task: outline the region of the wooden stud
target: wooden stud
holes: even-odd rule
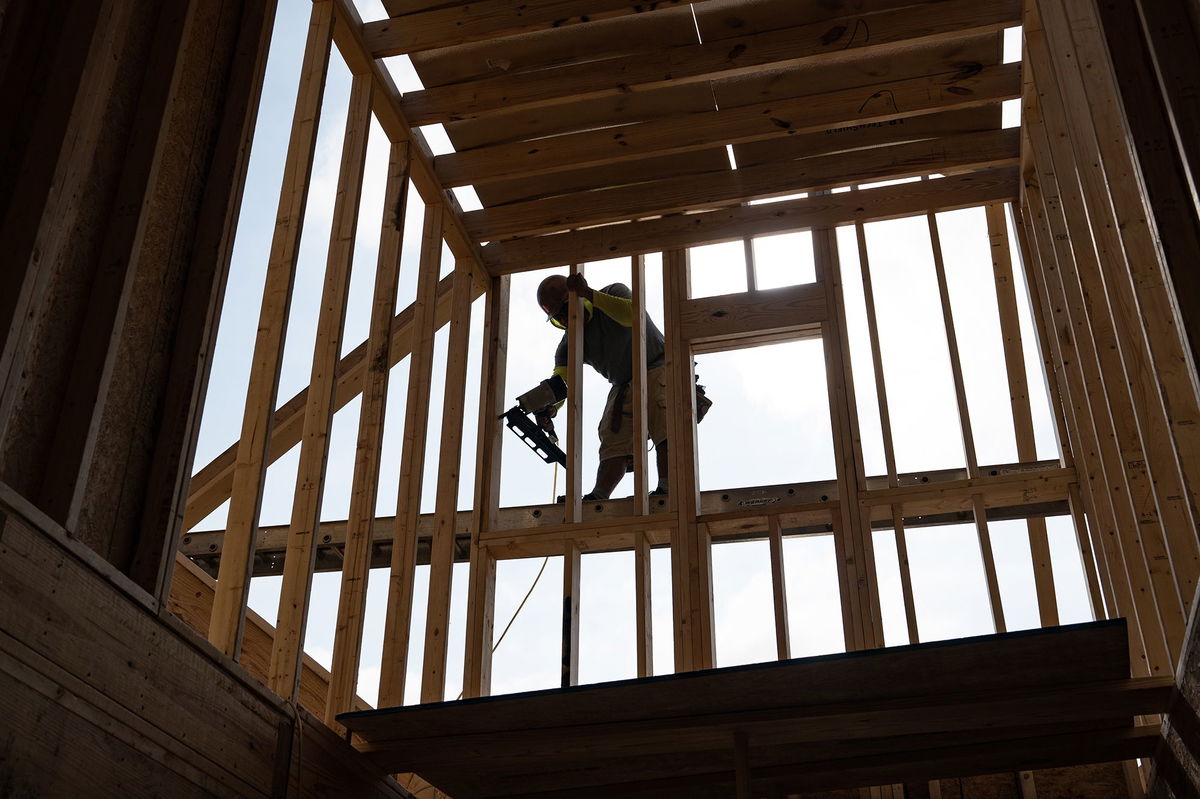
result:
[[[315,147],[332,34],[333,10],[330,0],[317,0],[313,6],[281,191],[276,226],[271,249],[234,476],[227,527],[228,545],[223,555],[208,639],[227,655],[236,658],[240,650],[252,559],[266,471],[266,454],[279,379],[289,309]]]
[[[903,516],[903,505],[898,503],[890,506],[892,513],[892,524],[895,535],[898,565],[901,583],[902,600],[905,612],[908,641],[911,645],[920,642],[919,627],[915,606],[915,600],[908,555],[904,521]]]
[[[835,230],[824,229],[813,232],[814,262],[817,279],[825,288],[827,312],[823,327],[827,378],[839,492],[846,494],[840,503],[839,514],[834,517],[835,536],[839,549],[839,584],[843,593],[844,624],[848,650],[882,647],[882,621],[875,575],[873,542],[868,517],[863,513],[861,493],[867,483],[862,457],[852,373],[848,358],[849,346],[846,332],[840,263],[838,259]]]
[[[367,348],[368,372],[361,405],[344,554],[344,560],[330,672],[330,684],[324,715],[325,724],[336,730],[335,715],[352,710],[358,676],[381,460],[382,438],[390,371],[389,362],[390,326],[395,310],[409,178],[409,147],[407,142],[393,142],[391,146]]]
[[[430,549],[429,591],[425,632],[424,663],[421,691],[422,703],[444,701],[456,529],[470,332],[473,275],[468,261],[460,260],[455,265],[453,310],[447,345],[447,362],[441,427],[434,529]]]
[[[581,554],[578,545],[573,541],[568,541],[564,549],[563,562],[562,638],[561,647],[561,687],[565,688],[578,684],[579,671],[580,594]]]
[[[582,473],[583,389],[583,355],[585,312],[582,298],[572,293],[568,301],[567,362],[568,368],[568,395],[565,406],[567,416],[566,519],[569,523],[581,521],[582,516],[583,477]],[[570,274],[584,275],[583,265],[573,264],[570,268]]]
[[[388,600],[383,637],[379,697],[379,707],[403,705],[409,645],[417,539],[416,529],[424,470],[435,325],[433,312],[441,260],[444,208],[435,203],[425,208],[416,298],[414,302],[414,340],[410,360],[396,516],[389,583]]]
[[[333,415],[334,373],[342,345],[371,115],[371,79],[359,75],[353,79],[323,289],[315,339],[302,441],[293,500],[290,530],[279,601],[271,668],[271,687],[284,698],[294,698],[299,684],[300,665],[316,551],[313,539],[319,526]]]
[[[235,443],[197,472],[191,480],[182,529],[189,530],[229,498],[236,461],[237,447]],[[302,432],[303,409],[307,401],[307,389],[303,389],[277,409],[273,416],[268,447],[268,463],[273,463],[299,442]],[[367,351],[365,344],[357,347],[340,360],[336,369],[335,410],[339,410],[362,392],[368,370]],[[391,323],[390,368],[412,353],[413,343],[420,338],[415,329],[415,308],[411,305],[394,316]],[[450,320],[452,276],[448,276],[437,283],[434,328],[440,328]],[[476,285],[476,297],[481,292]]]
[[[654,675],[653,658],[653,637],[651,583],[651,553],[650,542],[645,532],[640,530],[634,533],[635,607],[636,655],[638,677],[648,677]]]
[[[647,379],[645,288],[645,270],[644,255],[634,255],[631,260],[632,326],[631,334],[632,368],[629,388],[632,413],[632,424],[634,491],[633,495],[634,511],[635,515],[647,515],[649,511],[649,493],[646,443],[648,436],[647,396],[648,392]]]
[[[377,121],[391,141],[410,141],[412,158],[411,175],[413,185],[425,203],[444,205],[446,227],[443,235],[454,257],[478,264],[480,260],[479,248],[466,237],[461,220],[462,210],[455,195],[440,184],[434,175],[432,151],[420,130],[412,130],[402,114],[400,95],[390,72],[383,62],[371,57],[364,35],[364,26],[353,0],[333,0],[337,22],[334,31],[334,42],[352,74],[371,74],[376,89],[375,110]]]
[[[1081,276],[1104,287],[1108,295],[1115,331],[1134,395],[1134,407],[1185,613],[1189,612],[1200,574],[1200,543],[1197,539],[1194,507],[1200,500],[1200,473],[1186,477],[1200,457],[1200,408],[1196,378],[1185,344],[1159,241],[1145,198],[1119,103],[1119,94],[1093,5],[1071,2],[1066,9],[1046,9],[1045,15],[1055,23],[1046,29],[1075,149],[1079,180],[1085,193],[1097,246],[1099,274]],[[1087,92],[1091,101],[1080,105],[1074,92]],[[1089,68],[1083,71],[1078,62],[1082,57]]]
[[[678,520],[671,542],[675,621],[675,668],[677,672],[708,668],[715,666],[711,572],[711,544],[706,526],[696,521],[699,514],[699,490],[697,476],[695,381],[691,347],[681,334],[681,307],[690,294],[690,253],[673,249],[663,254],[667,354],[666,358],[669,377],[668,405],[671,421],[668,453],[670,494]]]
[[[977,476],[979,472],[973,433],[961,364],[960,354],[936,218],[931,212],[927,218],[936,276],[959,417],[960,427],[968,475]],[[1003,607],[982,496],[973,497],[975,521],[995,632],[1006,632]]]
[[[485,696],[490,694],[492,640],[493,636],[496,560],[489,548],[482,544],[482,536],[496,527],[496,518],[499,506],[503,428],[497,419],[504,410],[510,299],[510,279],[506,276],[492,279],[486,302],[482,361],[480,369],[480,394],[475,489],[471,526],[472,541],[467,614],[467,638],[464,668],[464,697]]]
[[[1042,151],[1052,164],[1065,222],[1075,245],[1070,262],[1060,264],[1059,273],[1071,323],[1077,330],[1075,340],[1086,352],[1081,364],[1096,374],[1088,383],[1104,391],[1108,399],[1099,413],[1112,415],[1102,428],[1112,431],[1115,449],[1109,481],[1118,475],[1125,486],[1110,483],[1111,490],[1121,492],[1122,504],[1132,503],[1130,510],[1138,521],[1128,520],[1128,530],[1137,530],[1138,545],[1145,550],[1144,558],[1153,583],[1170,652],[1178,652],[1183,638],[1183,602],[1165,543],[1164,532],[1135,416],[1140,405],[1133,403],[1125,381],[1121,354],[1112,326],[1112,318],[1096,307],[1101,298],[1083,294],[1078,274],[1096,275],[1097,252],[1092,241],[1083,200],[1066,139],[1050,136]],[[1035,78],[1043,75],[1045,51],[1036,28],[1026,28]],[[1059,111],[1050,104],[1058,93],[1050,71],[1040,85],[1041,90],[1054,93],[1046,103],[1038,104],[1042,114],[1058,115]]]
[[[1036,460],[1036,449],[1016,297],[1003,205],[987,205],[985,211],[990,242],[1003,349],[1009,389],[1018,459],[1022,461]],[[1056,626],[1059,622],[1057,604],[1046,524],[1044,519],[1028,519],[1027,525],[1041,627]]]
[[[778,660],[790,659],[790,633],[787,601],[782,531],[778,515],[770,515],[768,519],[770,562],[774,611],[774,620]]]
[[[1113,492],[1112,484],[1125,478],[1112,436],[1112,424],[1107,403],[1093,400],[1087,386],[1097,384],[1083,372],[1095,370],[1095,355],[1090,337],[1075,336],[1059,273],[1064,264],[1073,262],[1053,171],[1044,166],[1043,155],[1036,158],[1036,183],[1027,181],[1025,188],[1039,223],[1033,227],[1039,236],[1038,250],[1046,255],[1045,272],[1037,277],[1044,295],[1043,304],[1062,316],[1054,325],[1057,335],[1051,339],[1055,346],[1057,362],[1069,365],[1066,371],[1070,404],[1075,422],[1073,432],[1083,445],[1075,449],[1087,472],[1104,478],[1094,493],[1093,507],[1099,510],[1104,532],[1101,536],[1112,577],[1118,592],[1118,611],[1127,615],[1135,611],[1138,624],[1129,627],[1141,639],[1130,649],[1140,655],[1134,669],[1145,668],[1150,675],[1170,668],[1165,639],[1149,582],[1150,568],[1136,536],[1136,527],[1127,489]],[[1027,103],[1024,114],[1035,154],[1045,154],[1046,146],[1036,103]],[[1052,200],[1043,194],[1042,185],[1049,186]]]
[[[869,341],[873,367],[885,462],[889,487],[895,488],[899,485],[886,385],[885,371],[883,366],[877,314],[871,277],[869,256],[863,223],[857,222],[855,227]],[[910,567],[907,552],[906,534],[903,519],[903,506],[898,503],[891,506],[892,524],[897,552],[897,560],[909,643],[919,643],[919,637]]]

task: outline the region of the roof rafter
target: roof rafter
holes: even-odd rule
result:
[[[722,40],[658,48],[655,52],[631,54],[477,80],[408,93],[403,100],[403,109],[411,124],[420,125],[471,118],[505,110],[566,102],[586,97],[599,97],[704,80],[712,77],[745,74],[821,60],[849,60],[867,52],[893,52],[920,42],[938,41],[980,32],[997,31],[1020,22],[1019,0],[951,0],[943,3],[837,17],[810,24]]]
[[[795,99],[679,116],[612,129],[587,131],[534,142],[518,142],[437,156],[434,169],[444,186],[459,186],[641,158],[655,154],[704,149],[715,145],[754,141],[959,108],[976,107],[1020,96],[1020,64],[981,68],[966,75],[941,75],[890,82],[864,95],[863,89],[849,89]]]

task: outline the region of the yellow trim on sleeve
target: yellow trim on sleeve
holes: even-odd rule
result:
[[[626,327],[632,327],[632,300],[613,296],[597,290],[593,292],[593,306],[603,312],[619,324]]]

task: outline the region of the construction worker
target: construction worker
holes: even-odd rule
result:
[[[597,291],[590,288],[582,274],[568,276],[553,275],[542,281],[537,290],[537,301],[552,325],[566,331],[568,320],[568,300],[573,293],[584,299],[583,361],[609,381],[611,386],[599,426],[599,464],[594,488],[583,500],[607,500],[626,472],[632,471],[634,446],[644,446],[633,441],[631,392],[627,391],[632,377],[632,292],[622,283],[613,283]],[[667,376],[664,367],[664,335],[647,315],[645,320],[647,417],[648,438],[655,445],[658,484],[652,495],[666,494],[668,489],[668,421],[666,396]],[[568,340],[565,332],[555,354],[554,374],[566,381],[568,376]],[[697,420],[703,419],[712,403],[705,395],[703,386],[697,386]],[[543,429],[553,432],[552,418],[558,406],[550,406],[535,415]]]

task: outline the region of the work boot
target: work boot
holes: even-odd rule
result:
[[[605,500],[599,500],[593,493],[589,492],[581,497],[581,501],[586,502],[603,501]],[[556,502],[558,504],[565,504],[566,499],[566,495],[558,495]]]

